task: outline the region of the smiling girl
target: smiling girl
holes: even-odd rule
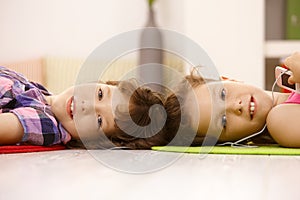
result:
[[[173,112],[174,117],[185,119],[187,127],[191,127],[196,132],[196,136],[193,141],[193,145],[201,145],[205,138],[211,138],[212,144],[229,142],[228,144],[250,138],[249,136],[257,136],[247,140],[257,143],[276,143],[286,147],[300,147],[300,104],[300,94],[294,93],[290,94],[266,91],[254,86],[240,82],[228,80],[218,81],[206,80],[192,73],[192,75],[186,77],[186,80],[179,86],[178,91],[168,97],[166,103],[166,107],[170,116]],[[290,83],[300,83],[300,53],[295,53],[286,59],[285,64],[293,73],[289,80]],[[169,130],[176,130],[176,124],[170,121],[167,125]],[[191,89],[186,90],[189,84]],[[193,104],[191,99],[196,99]],[[173,104],[177,102],[177,107]],[[182,107],[179,112],[180,106]]]
[[[135,149],[143,148],[149,148],[155,144],[165,145],[168,140],[159,129],[155,135],[152,135],[142,128],[150,124],[154,126],[161,123],[160,117],[150,118],[149,113],[153,105],[163,105],[163,100],[161,95],[145,87],[140,87],[135,80],[128,80],[128,81],[88,84],[84,84],[72,87],[57,95],[53,95],[40,85],[29,81],[22,75],[3,67],[0,67],[0,145],[19,144],[47,145],[52,145],[61,143],[66,144],[88,141],[98,148],[112,147],[117,146],[127,147]],[[163,117],[161,109],[153,109],[154,115]],[[137,127],[135,129],[131,127],[133,120]],[[120,128],[119,123],[124,127],[130,127],[130,130],[125,128]],[[142,133],[145,137],[139,137]],[[121,109],[125,106],[127,109]]]

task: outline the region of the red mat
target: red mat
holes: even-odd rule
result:
[[[11,145],[7,146],[7,145],[5,146],[0,146],[0,154],[20,153],[35,152],[49,151],[60,150],[66,149],[67,148],[63,145],[44,146],[28,145]]]

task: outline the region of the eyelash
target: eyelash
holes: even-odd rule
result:
[[[227,128],[226,127],[227,122],[226,115],[227,114],[222,115],[221,123],[223,128]],[[226,95],[226,90],[223,88],[221,91],[221,98],[224,102],[225,101]]]
[[[227,121],[226,117],[225,113],[222,117],[221,123],[222,121],[222,127],[225,128],[226,128]]]
[[[98,90],[98,98],[100,101],[103,97],[103,92],[101,88]]]
[[[223,88],[221,91],[221,99],[224,100],[225,100],[226,96],[226,90]]]
[[[101,127],[102,125],[102,120],[101,116],[98,116],[97,123],[98,123],[98,127]]]
[[[98,93],[98,97],[99,101],[101,101],[103,97],[103,92],[101,88],[99,88]],[[102,117],[100,116],[98,116],[97,121],[99,129],[102,125]]]

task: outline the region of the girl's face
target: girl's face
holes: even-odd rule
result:
[[[199,110],[200,117],[198,122],[193,122],[193,125],[197,131],[198,135],[203,136],[207,134],[211,134],[219,138],[219,141],[234,141],[250,135],[261,130],[265,124],[265,121],[268,113],[272,107],[272,98],[263,90],[254,86],[238,82],[228,81],[224,81],[220,82],[213,82],[198,86],[194,90]],[[193,119],[198,117],[192,117]]]
[[[61,123],[64,128],[71,134],[73,138],[86,138],[86,137],[90,138],[97,137],[97,135],[105,133],[107,136],[114,131],[114,124],[115,126],[112,104],[112,99],[113,94],[118,88],[115,86],[104,84],[85,84],[74,87],[68,89],[56,96],[52,96],[51,105],[51,109],[55,116]]]

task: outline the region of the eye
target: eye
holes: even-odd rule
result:
[[[225,100],[226,94],[226,90],[223,88],[221,91],[221,99],[224,100]]]
[[[100,101],[103,97],[103,92],[101,88],[99,88],[98,93],[98,98]]]
[[[223,128],[226,128],[227,122],[226,116],[225,113],[222,117],[221,121],[222,123]]]
[[[102,117],[100,116],[99,115],[97,119],[98,125],[98,127],[101,127],[102,125]]]

